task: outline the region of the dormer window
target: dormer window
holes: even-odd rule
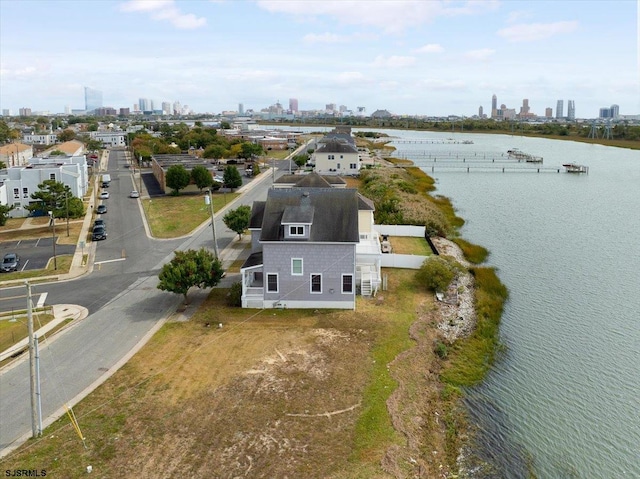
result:
[[[305,234],[304,230],[304,226],[300,225],[292,225],[290,226],[289,227],[289,235],[292,236],[304,236]]]

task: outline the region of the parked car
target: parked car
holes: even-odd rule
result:
[[[94,227],[97,226],[103,226],[106,230],[106,225],[105,220],[101,218],[97,218],[94,222]]]
[[[109,192],[104,191],[100,193],[99,198],[102,199],[108,199],[110,195],[109,196]]]
[[[135,190],[132,190],[130,193],[130,198],[139,198],[139,192]]]
[[[218,182],[216,183],[224,184],[224,179],[223,177],[219,175],[215,175],[213,178],[213,181]]]
[[[107,234],[106,229],[104,225],[98,225],[93,227],[92,234],[92,241],[95,241],[104,240],[107,238]]]
[[[97,206],[96,211],[97,214],[102,214],[107,213],[107,206],[103,204],[101,204]]]
[[[6,272],[17,271],[18,266],[20,261],[20,259],[18,255],[14,253],[8,253],[4,255],[1,267],[2,272]]]

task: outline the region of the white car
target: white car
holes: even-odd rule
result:
[[[109,192],[104,191],[100,193],[99,198],[102,199],[108,199],[109,197]]]
[[[224,180],[222,176],[216,175],[213,177],[213,181],[217,182],[218,183],[223,184],[224,182]]]
[[[139,198],[139,192],[135,190],[132,190],[130,193],[130,198]]]

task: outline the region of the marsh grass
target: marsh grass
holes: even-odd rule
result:
[[[463,253],[466,259],[470,262],[474,264],[479,264],[484,263],[489,255],[489,251],[485,248],[479,245],[476,245],[458,237],[452,238],[452,240],[459,246]]]

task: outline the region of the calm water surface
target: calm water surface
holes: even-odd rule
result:
[[[463,237],[492,251],[487,264],[495,267],[511,293],[501,324],[501,338],[507,349],[482,386],[470,391],[469,410],[481,431],[482,455],[496,467],[498,477],[524,477],[528,460],[540,479],[573,478],[640,478],[640,152],[587,144],[503,135],[483,135],[460,133],[400,132],[388,130],[389,135],[405,138],[471,139],[474,144],[397,144],[398,155],[416,159],[416,163],[437,179],[437,193],[448,196],[467,222],[462,231]],[[514,147],[531,154],[544,157],[543,167],[559,167],[570,160],[588,166],[590,174],[478,171],[435,169],[426,160],[429,154],[500,155]]]

